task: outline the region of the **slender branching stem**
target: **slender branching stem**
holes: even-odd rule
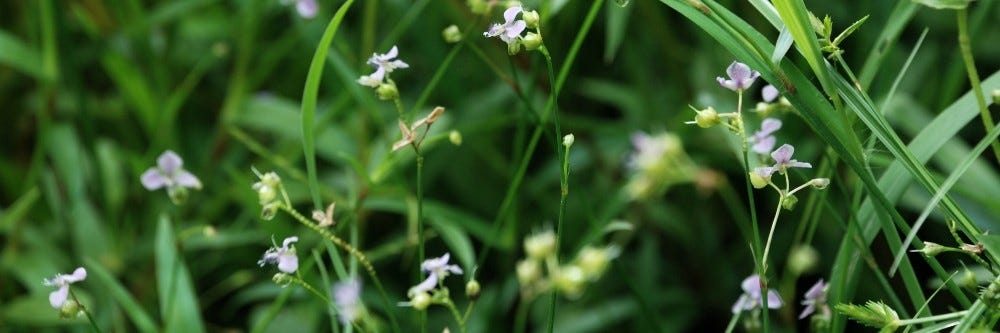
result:
[[[69,291],[70,296],[74,302],[78,305],[80,310],[84,313],[94,332],[100,333],[101,331],[92,315],[88,309],[81,303],[73,291],[70,288]]]

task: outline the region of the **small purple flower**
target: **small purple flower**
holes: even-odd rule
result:
[[[429,273],[428,277],[418,285],[413,287],[409,290],[408,294],[413,295],[422,292],[428,292],[436,287],[439,282],[452,273],[459,275],[463,273],[462,269],[456,265],[449,265],[450,253],[445,253],[442,257],[427,259],[421,264],[421,270]]]
[[[337,308],[339,318],[342,324],[348,325],[357,319],[362,310],[360,297],[361,289],[361,285],[359,281],[355,279],[351,279],[346,281],[338,283],[333,286],[333,294],[334,302]]]
[[[728,80],[721,77],[716,77],[719,84],[728,89],[735,91],[741,91],[752,85],[757,77],[759,77],[759,73],[751,70],[748,66],[742,63],[734,61],[727,69],[726,72],[730,79]]]
[[[87,276],[87,271],[82,267],[78,267],[73,273],[68,275],[64,274],[58,274],[51,279],[43,280],[43,284],[47,286],[55,286],[59,288],[51,293],[50,293],[49,298],[50,304],[53,308],[60,309],[67,299],[68,297],[70,284],[84,280]]]
[[[755,132],[752,136],[748,138],[748,142],[754,143],[752,150],[759,154],[768,154],[773,148],[776,142],[776,138],[772,134],[776,131],[781,128],[782,124],[780,120],[773,118],[765,118],[762,123],[759,131]]]
[[[775,100],[777,97],[779,93],[777,89],[772,85],[768,84],[762,90],[762,97],[764,101],[769,103]]]
[[[761,282],[758,275],[752,275],[742,281],[741,286],[744,292],[733,306],[732,311],[735,315],[745,310],[751,310],[761,306],[762,302]],[[773,309],[778,309],[783,305],[780,297],[774,290],[767,289],[767,296],[768,308]]]
[[[198,178],[189,172],[183,169],[183,161],[177,154],[170,150],[167,150],[157,158],[157,166],[149,169],[142,174],[140,179],[143,186],[149,190],[156,190],[165,187],[172,189],[178,187],[182,187],[200,189],[202,185]]]
[[[794,152],[794,147],[788,144],[784,144],[773,152],[770,154],[776,163],[773,167],[783,173],[789,168],[794,167],[807,168],[811,168],[811,163],[800,162],[791,158]]]
[[[806,306],[800,315],[799,319],[805,318],[816,311],[817,307],[818,307],[823,315],[829,315],[830,310],[826,303],[826,296],[829,285],[822,279],[819,279],[804,295],[804,299],[801,304]]]
[[[292,236],[284,239],[282,247],[279,248],[273,247],[267,250],[258,264],[263,267],[266,264],[277,264],[279,270],[287,274],[294,273],[298,267],[298,259],[294,248],[289,248],[290,244],[298,241],[298,237]]]
[[[300,16],[306,19],[312,19],[317,15],[318,11],[318,5],[316,0],[296,0],[296,9]]]
[[[398,55],[398,51],[397,46],[394,45],[388,53],[380,55],[375,53],[368,59],[367,64],[376,67],[376,71],[372,74],[360,77],[357,81],[360,84],[371,87],[378,87],[384,81],[386,74],[391,73],[394,69],[401,68],[409,68],[408,64],[400,60],[395,59]]]
[[[504,11],[504,23],[496,23],[491,26],[487,32],[483,32],[485,37],[494,37],[499,36],[500,39],[509,45],[518,39],[527,26],[525,20],[515,20],[517,15],[522,12],[522,7],[511,7]]]

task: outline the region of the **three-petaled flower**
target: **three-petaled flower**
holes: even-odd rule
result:
[[[298,238],[294,236],[284,239],[282,247],[279,248],[273,247],[267,250],[258,264],[263,267],[266,264],[277,264],[279,270],[284,273],[289,274],[294,273],[298,267],[298,259],[294,247],[289,247],[293,242],[297,242]]]
[[[719,84],[728,89],[735,91],[741,91],[751,86],[759,75],[759,72],[750,70],[750,67],[742,63],[734,61],[727,69],[726,71],[729,78],[728,80],[721,77],[716,77]]]
[[[827,316],[831,313],[829,307],[826,303],[827,290],[829,286],[823,279],[819,279],[804,295],[804,299],[801,304],[806,306],[804,310],[800,313],[799,319],[805,318],[819,309],[822,315]]]
[[[741,286],[744,292],[733,306],[732,311],[735,315],[745,310],[751,310],[762,306],[762,294],[760,277],[757,275],[752,275],[742,281]],[[778,293],[769,289],[767,291],[767,306],[771,309],[779,309],[782,305],[782,301]]]
[[[445,278],[452,273],[460,275],[464,272],[458,265],[449,265],[450,253],[445,253],[442,257],[426,259],[421,265],[421,270],[430,274],[427,278],[419,284],[411,288],[408,292],[411,298],[418,294],[430,292]]]
[[[169,188],[183,187],[199,189],[203,186],[198,178],[189,172],[183,169],[183,161],[177,154],[170,150],[167,150],[157,158],[157,166],[150,168],[141,175],[141,182],[146,189],[151,190],[156,190],[165,187]]]
[[[771,153],[771,157],[775,160],[776,164],[772,167],[776,170],[782,173],[786,172],[787,168],[795,167],[804,168],[812,168],[811,164],[806,162],[800,162],[791,158],[794,152],[794,147],[788,144],[783,144],[783,145]]]
[[[484,32],[484,37],[498,37],[503,41],[509,45],[515,42],[521,37],[521,33],[526,29],[527,25],[524,20],[515,20],[518,14],[522,12],[522,7],[515,6],[505,10],[503,15],[504,19],[504,23],[495,23],[490,27],[488,31]]]
[[[367,64],[376,67],[376,71],[369,75],[362,76],[356,81],[360,84],[374,88],[380,86],[384,81],[387,74],[398,68],[409,68],[408,64],[400,60],[396,59],[398,55],[398,51],[397,46],[394,45],[387,53],[379,55],[380,54],[375,53],[368,59]]]
[[[781,128],[782,124],[780,120],[773,118],[765,118],[761,124],[760,130],[756,132],[748,138],[748,142],[753,143],[752,150],[759,154],[768,154],[773,148],[776,142],[776,138],[772,134],[776,131]]]
[[[50,305],[54,308],[61,309],[69,294],[69,286],[70,284],[84,280],[87,276],[87,272],[83,267],[79,267],[71,274],[58,274],[51,279],[47,279],[43,281],[43,284],[47,286],[55,286],[59,288],[51,293],[49,296]]]

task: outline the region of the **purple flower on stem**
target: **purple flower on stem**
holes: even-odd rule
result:
[[[765,118],[762,123],[759,131],[755,132],[752,136],[748,138],[748,142],[754,143],[752,150],[759,154],[768,154],[773,148],[776,142],[776,138],[772,134],[776,131],[781,128],[782,124],[780,120],[773,118]]]
[[[409,68],[408,64],[400,60],[395,59],[398,55],[398,48],[394,45],[389,51],[388,53],[380,55],[375,53],[368,59],[367,64],[376,67],[376,71],[372,74],[360,77],[357,81],[360,84],[371,87],[377,87],[382,84],[385,78],[386,74],[391,73],[394,69],[401,68]]]
[[[296,0],[296,9],[300,16],[306,19],[310,19],[316,16],[318,12],[318,5],[316,0]]]
[[[427,259],[421,265],[421,270],[429,273],[428,277],[418,285],[413,287],[409,290],[408,294],[412,295],[423,292],[428,292],[436,287],[439,282],[452,273],[459,275],[463,273],[462,269],[456,265],[449,265],[450,253],[445,253],[442,257]]]
[[[776,163],[773,167],[783,173],[789,168],[794,167],[807,168],[811,168],[811,163],[800,162],[791,158],[794,152],[794,147],[788,144],[784,144],[773,152],[770,154]]]
[[[766,102],[770,103],[776,99],[779,93],[777,89],[772,85],[768,84],[762,90],[762,99]]]
[[[509,45],[521,37],[520,34],[525,30],[527,25],[524,20],[515,20],[517,15],[522,12],[522,7],[511,7],[504,11],[504,23],[496,23],[491,26],[487,32],[483,32],[485,37],[495,37],[499,36],[500,39]]]
[[[149,169],[142,174],[140,179],[143,186],[149,190],[156,190],[165,187],[169,190],[181,187],[200,189],[202,185],[198,178],[189,172],[183,169],[183,161],[177,154],[170,150],[167,150],[157,158],[157,166]]]
[[[297,237],[293,236],[284,239],[282,247],[279,248],[273,247],[267,250],[258,264],[263,267],[266,264],[276,264],[281,272],[288,274],[294,273],[298,267],[298,259],[294,248],[289,247],[291,243],[299,241]]]
[[[722,77],[716,77],[719,84],[728,89],[735,91],[741,91],[752,85],[757,77],[759,77],[759,73],[751,70],[748,66],[742,63],[734,61],[726,70],[729,79],[727,80]]]
[[[338,283],[333,286],[333,294],[334,302],[337,308],[339,318],[341,322],[346,325],[351,323],[358,318],[362,310],[360,297],[361,289],[361,285],[359,281],[355,279],[350,280]]]
[[[733,306],[732,311],[735,315],[745,310],[751,310],[761,306],[762,300],[761,282],[758,275],[752,275],[742,281],[741,286],[744,292]],[[768,289],[767,296],[768,308],[773,309],[778,309],[783,305],[780,297],[775,291]]]
[[[818,307],[823,315],[829,315],[830,310],[826,303],[826,299],[827,289],[829,286],[823,279],[819,279],[804,295],[804,299],[801,304],[806,306],[798,318],[803,319],[815,312]]]
[[[70,284],[84,280],[87,276],[87,272],[83,267],[79,267],[71,274],[58,274],[51,279],[43,280],[43,284],[47,286],[55,286],[59,288],[51,293],[49,296],[50,305],[54,308],[61,309],[68,297]]]

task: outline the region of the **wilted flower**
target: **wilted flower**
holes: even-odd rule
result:
[[[745,310],[750,310],[762,306],[762,294],[760,277],[757,275],[752,275],[742,281],[741,286],[744,292],[733,306],[731,311],[735,314]],[[775,291],[768,289],[767,296],[768,308],[773,309],[778,309],[783,305],[780,297]]]
[[[317,222],[320,227],[324,227],[331,226],[335,223],[334,216],[335,202],[333,202],[326,208],[325,212],[318,210],[314,210],[312,214],[312,218]]]
[[[141,175],[141,182],[144,187],[149,190],[156,190],[165,187],[171,192],[182,190],[188,188],[200,189],[202,185],[198,178],[189,172],[183,169],[183,160],[177,154],[170,150],[167,150],[157,158],[157,166],[150,168]]]
[[[70,284],[84,280],[87,276],[87,271],[82,267],[78,267],[73,273],[68,275],[64,274],[58,274],[51,279],[43,280],[43,284],[47,286],[54,286],[59,288],[51,293],[49,296],[50,305],[54,308],[61,309],[68,297]]]
[[[788,144],[784,144],[773,152],[770,154],[776,163],[773,167],[782,173],[786,172],[787,168],[795,167],[806,168],[811,168],[811,163],[800,162],[791,158],[794,152],[794,147]]]
[[[376,67],[376,71],[370,75],[362,76],[356,81],[363,85],[375,88],[382,84],[387,74],[398,68],[409,68],[408,64],[396,58],[398,54],[398,48],[394,45],[388,53],[380,55],[378,54],[374,54],[368,59],[367,63],[372,66]]]
[[[396,151],[408,145],[413,144],[418,147],[421,140],[417,140],[416,130],[422,126],[427,125],[428,127],[425,131],[425,136],[428,129],[429,131],[429,126],[437,120],[444,111],[445,107],[438,106],[430,113],[423,118],[417,121],[411,126],[407,126],[402,119],[398,119],[398,125],[402,134],[402,138],[393,144],[392,151]]]
[[[753,143],[752,150],[759,154],[768,154],[773,148],[776,142],[776,139],[773,135],[774,132],[781,128],[782,124],[780,120],[773,118],[765,118],[761,124],[760,130],[754,133],[752,136],[748,137],[748,142]]]
[[[751,70],[748,66],[742,63],[734,61],[727,69],[726,71],[729,78],[728,80],[722,77],[717,77],[717,82],[725,88],[735,91],[741,91],[751,86],[759,75],[759,73]]]
[[[500,39],[509,45],[510,44],[516,42],[520,35],[525,29],[527,25],[524,20],[515,20],[517,15],[522,12],[522,7],[511,7],[504,11],[504,23],[496,23],[491,26],[487,32],[483,32],[485,37],[495,37],[499,36]]]
[[[823,279],[819,279],[804,295],[804,299],[801,304],[806,306],[798,318],[802,319],[813,313],[818,308],[823,316],[827,316],[830,314],[830,310],[826,303],[826,299],[827,289],[829,286]]]
[[[361,291],[361,285],[359,281],[355,279],[350,280],[338,283],[333,286],[333,294],[334,302],[337,308],[339,318],[341,322],[346,325],[354,321],[359,317],[363,310],[360,297]]]
[[[298,241],[297,237],[293,236],[284,239],[282,247],[279,248],[273,247],[266,251],[261,260],[258,261],[258,265],[263,266],[266,264],[277,264],[279,270],[284,273],[289,274],[294,273],[298,267],[298,259],[294,247],[290,248],[289,245],[294,242]]]

